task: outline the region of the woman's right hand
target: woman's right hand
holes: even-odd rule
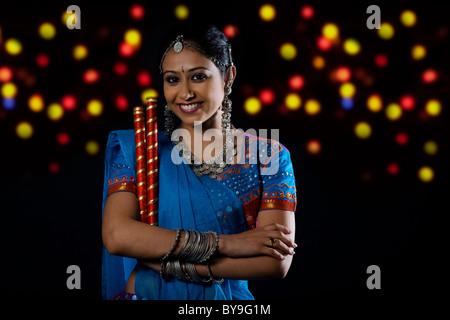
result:
[[[255,256],[265,255],[273,257],[279,260],[284,260],[285,255],[293,255],[297,245],[293,242],[292,236],[290,236],[291,232],[287,227],[279,224],[274,223],[237,234],[227,235],[219,235],[218,253],[226,256],[235,258]]]

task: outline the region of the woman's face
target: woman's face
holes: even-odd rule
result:
[[[224,82],[223,77],[220,71],[211,60],[188,46],[184,46],[183,50],[176,54],[172,47],[166,55],[162,65],[164,88],[164,95],[169,107],[182,122],[182,126],[193,126],[195,121],[201,122],[203,126],[203,130],[213,127],[220,127],[220,120],[221,112],[220,107],[224,97]]]

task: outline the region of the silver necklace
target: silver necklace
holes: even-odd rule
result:
[[[237,152],[234,142],[234,135],[227,134],[226,140],[224,145],[222,149],[212,158],[205,161],[198,158],[191,152],[186,144],[182,139],[182,137],[173,141],[180,153],[189,165],[197,177],[204,175],[209,174],[210,177],[214,179],[231,165]]]

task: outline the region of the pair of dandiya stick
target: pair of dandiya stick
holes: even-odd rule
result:
[[[133,107],[133,113],[136,151],[136,180],[137,186],[136,191],[138,197],[141,221],[153,225],[157,225],[158,219],[158,151],[157,136],[158,132],[157,127],[157,99],[153,97],[146,97],[146,107],[140,106]]]

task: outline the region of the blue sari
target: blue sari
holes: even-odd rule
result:
[[[206,175],[197,177],[179,153],[169,137],[159,131],[158,137],[159,177],[158,226],[169,229],[182,228],[203,231],[213,230],[219,234],[235,234],[256,227],[257,215],[260,210],[281,209],[295,212],[296,204],[296,193],[294,176],[289,154],[286,148],[277,142],[268,140],[271,159],[276,154],[277,173],[269,175],[262,175],[266,165],[245,163],[232,165],[215,179]],[[246,280],[225,279],[222,284],[185,282],[177,279],[162,280],[159,273],[139,263],[134,259],[110,255],[103,247],[102,276],[103,299],[109,299],[125,288],[126,280],[136,266],[135,292],[138,299],[147,300],[193,300],[253,299]],[[133,130],[111,131],[108,141],[105,157],[105,176],[103,194],[103,209],[109,193],[117,192],[135,192],[135,146]],[[261,142],[259,138],[247,135],[246,148],[253,142]],[[251,159],[247,151],[244,157]]]

